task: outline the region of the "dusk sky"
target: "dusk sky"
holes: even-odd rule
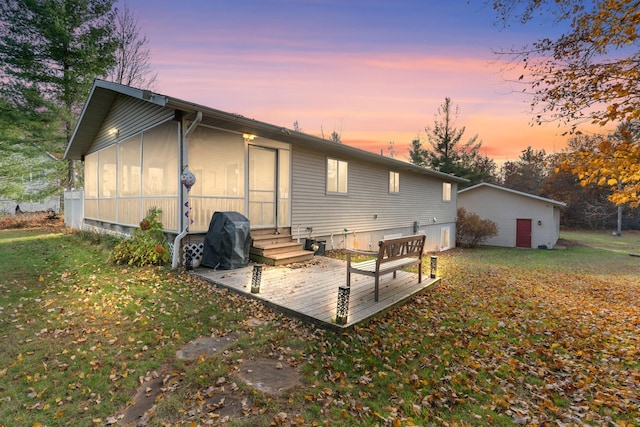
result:
[[[344,143],[375,152],[386,151],[389,141],[394,141],[398,159],[407,160],[410,143],[418,134],[426,141],[425,126],[432,126],[437,110],[448,96],[460,111],[455,127],[466,127],[464,141],[477,134],[483,145],[484,153],[498,162],[516,159],[527,146],[552,152],[562,150],[567,138],[561,135],[567,128],[554,123],[532,127],[529,105],[518,84],[509,83],[493,50],[515,47],[551,33],[544,21],[525,27],[515,24],[506,29],[494,25],[495,13],[484,1],[368,0],[246,0],[204,1],[128,0],[128,5],[138,18],[142,33],[149,38],[152,66],[158,74],[157,92],[288,128],[296,121],[305,133],[328,136],[334,131],[340,133]]]

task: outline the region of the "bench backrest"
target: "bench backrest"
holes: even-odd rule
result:
[[[382,240],[379,241],[379,250],[377,259],[378,263],[382,263],[391,261],[402,258],[413,257],[422,259],[426,235],[414,235],[397,238]]]

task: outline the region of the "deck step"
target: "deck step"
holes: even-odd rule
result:
[[[303,249],[303,243],[295,242],[290,233],[290,229],[284,228],[276,229],[268,229],[252,231],[252,237],[253,241],[250,250],[250,258],[251,260],[273,266],[285,265],[291,263],[307,261],[313,259],[314,253]]]
[[[314,255],[313,252],[304,250],[298,250],[289,252],[274,254],[267,257],[256,254],[250,254],[250,259],[256,262],[262,263],[273,266],[277,266],[284,265],[292,263],[301,262],[307,261],[313,259]]]
[[[269,245],[283,243],[288,243],[292,242],[292,236],[289,234],[252,234],[253,245],[257,247],[262,247],[265,245]]]
[[[250,253],[258,255],[267,256],[275,255],[276,254],[290,252],[302,249],[302,244],[300,243],[288,241],[289,242],[285,242],[270,244],[266,244],[263,242],[254,242],[251,248]]]

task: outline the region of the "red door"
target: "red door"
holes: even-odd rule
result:
[[[516,247],[527,248],[531,248],[531,241],[532,219],[517,219],[516,234]]]

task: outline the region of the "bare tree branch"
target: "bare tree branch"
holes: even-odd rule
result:
[[[118,45],[115,55],[116,59],[116,63],[107,76],[107,79],[114,82],[143,89],[154,89],[157,82],[157,73],[154,73],[150,64],[151,56],[149,46],[149,42],[145,34],[141,35],[138,20],[126,3],[122,9],[116,9],[116,29],[114,35],[117,41]]]

